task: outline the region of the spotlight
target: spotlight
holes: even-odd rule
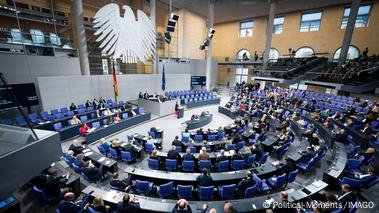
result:
[[[208,32],[208,36],[209,38],[213,38],[215,31],[213,28],[209,28]]]
[[[166,43],[170,44],[171,40],[171,33],[169,32],[165,32],[165,35],[164,33]]]
[[[180,16],[177,16],[173,11],[170,15],[170,19],[174,20],[175,22],[178,21],[179,17]]]
[[[207,37],[200,45],[199,48],[200,50],[204,50],[209,44],[209,41]]]

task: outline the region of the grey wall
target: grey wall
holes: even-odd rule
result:
[[[113,79],[112,75],[96,75],[92,76],[70,76],[48,77],[38,77],[37,80],[38,88],[40,96],[40,102],[44,111],[67,106],[72,102],[77,103],[75,104],[83,103],[88,99],[90,99],[102,97],[106,99],[114,99],[113,86]],[[150,93],[159,92],[161,95],[163,92],[161,88],[162,74],[129,74],[127,75],[118,75],[117,78],[119,95],[118,100],[134,100],[138,99],[138,93],[146,91]],[[186,90],[190,89],[190,74],[172,74],[166,73],[166,91],[177,90]]]
[[[163,61],[159,63],[159,73],[161,73],[163,69],[163,65],[165,69],[165,73],[185,74],[189,74],[193,76],[206,76],[206,60],[192,59],[183,59],[188,61],[188,63],[178,62],[174,59],[171,60],[163,59]],[[216,61],[212,61],[211,80],[211,88],[216,87],[217,75],[217,67],[218,65]]]
[[[70,57],[65,54],[56,54],[56,56],[43,56],[23,55],[0,53],[0,61],[1,71],[5,76],[9,84],[28,83],[36,83],[34,78],[41,76],[51,76],[74,75],[81,75],[79,61],[78,57]]]

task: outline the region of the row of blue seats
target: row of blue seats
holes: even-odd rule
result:
[[[211,95],[213,96],[208,96],[196,98],[186,98],[181,100],[181,102],[185,104],[193,102],[197,102],[201,101],[212,100],[216,99],[216,96],[215,96]]]
[[[200,186],[196,191],[192,185],[179,185],[176,187],[177,195],[180,199],[191,199],[193,196],[193,192],[197,191],[199,199],[202,201],[206,201],[214,199],[214,192],[217,191],[220,198],[223,199],[231,199],[235,198],[237,190],[237,184],[230,184],[217,187],[211,186]],[[294,182],[299,171],[295,170],[288,174],[283,174],[279,176],[274,178],[264,179],[263,180],[254,174],[253,173],[253,178],[255,181],[255,185],[246,189],[244,193],[244,198],[250,198],[254,197],[257,192],[263,193],[268,191],[272,189],[274,190],[283,188],[289,183]],[[157,186],[157,193],[161,198],[165,198],[172,195],[175,189],[173,181]],[[153,182],[146,181],[136,180],[136,191],[141,194],[147,195],[153,191]]]
[[[173,91],[169,91],[165,92],[165,96],[175,96],[188,95],[199,94],[203,94],[209,92],[205,89],[200,89],[202,90],[185,90]]]
[[[215,171],[220,172],[228,171],[229,169],[233,171],[242,170],[246,168],[252,168],[255,162],[260,165],[266,163],[270,153],[266,153],[258,160],[255,155],[249,156],[246,160],[231,160],[229,163],[229,160],[219,161],[215,166]],[[196,167],[194,161],[183,161],[180,167],[176,159],[165,159],[165,167],[166,171],[176,171],[180,170],[184,172],[194,172]],[[211,172],[212,166],[211,160],[200,160],[198,166],[198,170],[207,169]],[[155,170],[160,170],[161,166],[159,161],[155,159],[148,159],[148,168]]]

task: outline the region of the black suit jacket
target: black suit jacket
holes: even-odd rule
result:
[[[135,213],[139,211],[137,210],[141,208],[140,207],[139,203],[130,203],[132,202],[125,204],[121,202],[119,204],[118,202],[117,209],[117,213]]]
[[[168,150],[167,157],[169,159],[175,159],[180,160],[181,158],[181,157],[178,152],[177,152],[174,150],[170,150],[169,152]]]
[[[61,201],[60,202],[58,208],[60,212],[61,213],[78,213],[82,210],[80,206],[72,202],[68,202],[63,200]]]
[[[172,213],[192,213],[192,211],[190,207],[190,205],[187,205],[185,209],[179,209],[178,206],[180,205],[176,204],[172,210]]]
[[[202,174],[198,176],[196,180],[197,180],[199,186],[212,186],[213,182],[213,181],[212,177],[207,175],[202,175]]]
[[[225,156],[218,156],[216,159],[217,164],[218,162],[228,160],[228,157],[224,155]]]
[[[245,178],[241,180],[238,184],[237,188],[238,194],[242,196],[243,195],[245,194],[246,189],[255,185],[256,183],[256,181],[252,178],[246,179],[248,178]]]
[[[349,212],[349,204],[350,206],[350,207],[355,203],[356,199],[356,195],[352,192],[348,192],[342,195],[338,198],[338,203],[340,203],[341,204],[343,208],[343,212]]]
[[[79,146],[75,146],[74,144],[71,144],[68,150],[72,150],[74,152],[74,156],[75,156],[83,152],[83,147]]]
[[[136,148],[132,145],[131,144],[127,144],[125,147],[125,151],[127,152],[131,152],[130,153],[133,159],[135,157],[137,153],[138,153]]]
[[[183,160],[188,161],[194,161],[195,159],[194,155],[190,153],[186,153],[185,155],[184,153]]]

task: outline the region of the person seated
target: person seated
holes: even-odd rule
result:
[[[195,114],[191,116],[191,120],[198,120],[200,117],[197,115]]]
[[[284,157],[286,158],[283,158],[283,160],[279,162],[280,163],[276,165],[276,167],[279,171],[280,174],[287,174],[287,175],[291,172],[295,170],[295,168],[293,164],[289,162],[289,161],[288,157]]]
[[[103,148],[107,153],[109,150],[110,145],[105,141],[105,138],[101,138],[99,141],[99,146]]]
[[[168,151],[167,155],[167,159],[176,159],[178,163],[181,159],[181,158],[180,154],[176,151],[176,147],[174,146],[173,145],[170,151]]]
[[[73,103],[71,104],[69,109],[71,110],[69,111],[73,111],[76,115],[78,112],[78,107]]]
[[[141,98],[142,100],[143,96],[143,94],[140,90],[139,94],[139,98]]]
[[[342,193],[339,197],[338,195],[337,203],[342,206],[342,212],[344,213],[348,213],[350,209],[350,207],[352,207],[356,201],[356,196],[350,189],[350,185],[346,184],[342,184],[341,189],[342,187]]]
[[[92,106],[91,102],[88,100],[87,100],[85,104],[86,109],[87,108]]]
[[[199,128],[196,132],[197,135],[203,135],[203,132],[204,134],[203,128]]]
[[[191,213],[192,211],[190,205],[189,205],[187,200],[183,199],[179,199],[181,200],[178,200],[176,204],[172,210],[172,213]]]
[[[65,159],[71,164],[73,164],[75,162],[76,158],[74,156],[74,152],[72,150],[68,150],[65,156]]]
[[[347,142],[347,136],[346,131],[338,126],[336,126],[336,128],[332,130],[332,132],[334,140],[338,141],[339,142]]]
[[[121,151],[122,149],[119,145],[116,139],[113,139],[111,142],[110,148],[114,149],[116,151],[117,155],[117,156],[121,156]]]
[[[76,160],[75,158],[74,164],[80,168],[85,167],[87,166],[88,162],[84,161],[85,157],[83,154],[79,154],[76,156]]]
[[[197,182],[199,187],[201,186],[205,187],[214,185],[213,184],[213,180],[211,176],[209,175],[208,174],[208,170],[205,168],[203,168],[201,173],[196,179]]]
[[[224,213],[238,213],[238,211],[234,208],[232,203],[225,203],[224,206]]]
[[[112,178],[109,183],[113,188],[116,188],[121,191],[129,191],[129,186],[131,182],[131,176],[129,175],[127,176],[129,177],[123,180],[121,180],[119,179],[119,175],[116,171],[114,174],[113,172]]]
[[[116,123],[118,123],[122,120],[121,119],[118,113],[114,116],[113,121]]]
[[[97,109],[99,104],[99,100],[98,102],[96,98],[94,98],[92,102],[92,107],[93,105],[94,109]]]
[[[237,148],[234,150],[234,154],[232,155],[231,160],[243,160],[243,158],[241,153],[239,149]]]
[[[182,138],[187,137],[185,138],[190,138],[190,134],[188,129],[186,128],[184,132],[182,134]]]
[[[185,150],[185,145],[181,142],[183,141],[180,141],[178,136],[175,136],[175,138],[173,142],[172,141],[172,146],[181,147],[182,150]]]
[[[74,115],[71,120],[70,123],[72,125],[76,125],[81,123],[81,120],[76,117],[76,115]]]
[[[312,136],[316,131],[315,125],[313,124],[312,124],[303,132],[301,136],[305,136],[307,138]]]
[[[158,157],[158,152],[155,148],[150,155],[149,158],[149,159],[158,160],[159,166],[161,164],[161,160],[159,156]]]
[[[155,142],[157,140],[154,139],[150,136],[149,136],[146,142],[146,144],[150,144],[155,148],[156,147]]]
[[[210,160],[210,157],[208,153],[207,152],[206,147],[202,147],[202,149],[200,151],[198,158],[199,162],[201,160]]]
[[[228,158],[229,157],[225,156],[225,150],[223,149],[221,149],[219,153],[219,154],[216,159],[216,163],[220,163],[218,162],[228,160]]]
[[[262,157],[264,153],[259,143],[255,143],[257,144],[253,144],[251,147],[251,154],[256,156],[257,161],[258,160],[262,158],[260,157]]]
[[[125,152],[129,152],[131,155],[132,159],[134,159],[138,154],[139,153],[137,148],[132,144],[132,141],[128,141],[125,146],[124,149]]]
[[[90,181],[96,182],[102,180],[104,177],[105,171],[103,171],[103,165],[99,165],[101,166],[98,168],[93,165],[91,161],[90,160],[86,167],[82,167],[81,170],[81,171],[85,176],[89,178]]]
[[[301,153],[302,157],[300,158],[298,162],[304,163],[305,164],[309,162],[315,155],[314,151],[313,151],[312,147],[308,146],[306,151],[302,151]]]
[[[320,138],[318,137],[317,133],[313,133],[311,137],[308,137],[309,144],[312,145],[319,145]]]
[[[87,134],[91,132],[91,129],[88,124],[87,126],[87,123],[83,123],[81,126],[80,130],[82,137],[86,137]]]
[[[58,176],[58,171],[54,169],[50,168],[47,172],[49,173],[45,176],[45,181],[43,190],[45,193],[47,197],[57,197],[61,196],[62,191],[61,190],[61,184],[67,181],[68,177],[69,177],[70,173],[68,172],[60,176]]]
[[[92,204],[87,204],[85,207],[85,209],[91,208],[97,212],[104,213],[108,213],[110,212],[110,208],[109,206],[105,206],[104,202],[101,196],[96,196],[93,201]]]
[[[117,213],[135,213],[139,212],[140,206],[140,205],[137,198],[134,196],[131,197],[127,192],[123,197],[122,202],[119,202],[117,205]]]
[[[194,161],[195,159],[194,155],[192,154],[190,149],[187,149],[185,154],[183,156],[183,161]]]
[[[361,155],[362,156],[365,157],[363,158],[363,162],[361,163],[367,163],[369,159],[370,160],[373,156],[374,158],[375,149],[371,147],[367,148],[365,152],[360,151],[353,156],[354,158],[359,159]]]
[[[345,175],[350,178],[360,180],[362,184],[362,185],[367,187],[372,181],[376,180],[377,176],[374,169],[370,167],[366,171],[360,172],[354,172],[353,174],[347,173]]]
[[[76,156],[81,153],[83,152],[84,148],[84,147],[79,140],[75,139],[74,139],[72,144],[70,146],[68,150],[72,150],[74,152],[74,156]]]
[[[78,213],[82,211],[82,210],[81,206],[73,202],[75,198],[75,197],[74,193],[70,192],[66,192],[64,195],[63,200],[60,201],[58,207],[60,213]]]
[[[250,171],[248,171],[246,177],[244,178],[238,183],[237,188],[237,193],[240,197],[244,197],[246,189],[255,185],[256,183],[252,176],[252,172]]]

